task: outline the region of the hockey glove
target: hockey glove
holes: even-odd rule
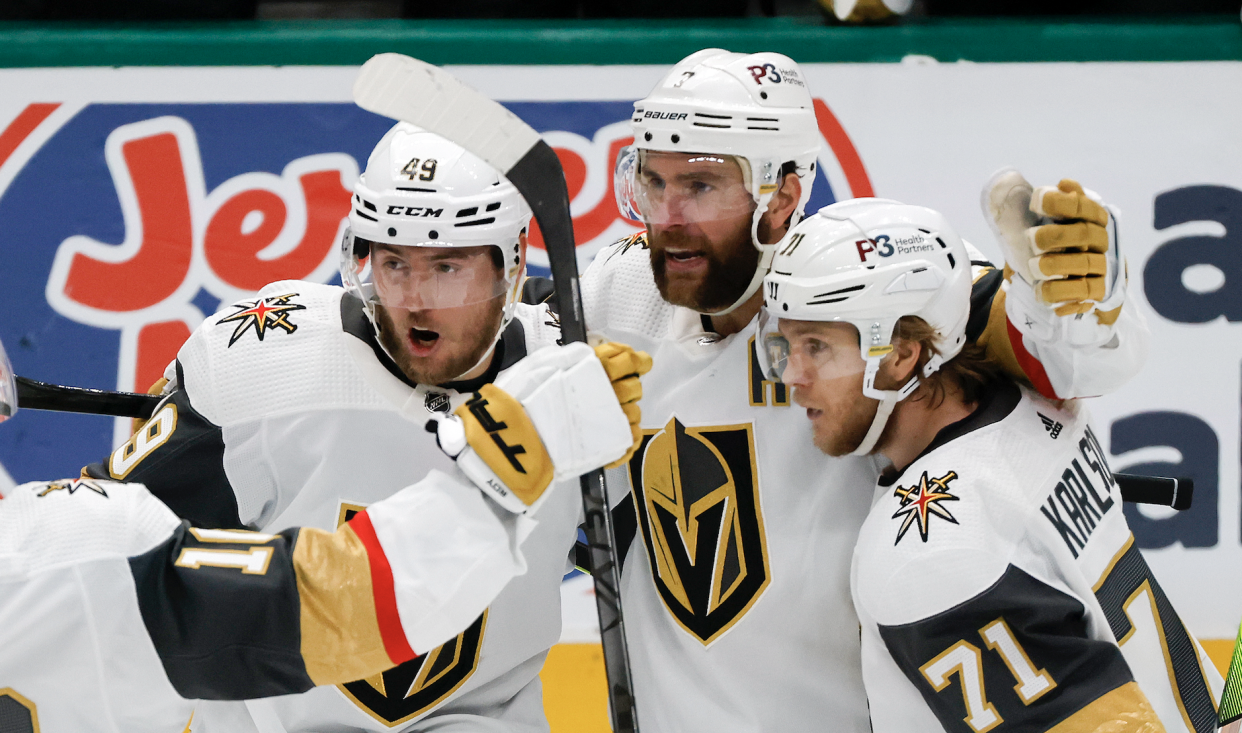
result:
[[[523,359],[502,374],[495,384],[486,385],[453,415],[427,425],[435,430],[440,447],[456,460],[463,472],[501,506],[516,513],[532,513],[546,496],[546,490],[552,481],[572,478],[620,459],[635,447],[630,414],[637,425],[637,401],[641,396],[641,386],[625,377],[638,371],[634,364],[625,364],[623,349],[610,355],[615,364],[634,368],[619,377],[617,390],[594,350],[582,342],[544,348]]]
[[[1058,316],[1088,313],[1108,298],[1110,287],[1110,255],[1114,260],[1117,254],[1109,233],[1110,214],[1098,198],[1087,193],[1076,181],[1064,178],[1056,188],[1048,186],[1033,188],[1017,171],[1010,169],[995,175],[984,190],[985,210],[1004,250],[1007,266],[1032,289],[1038,302],[1052,307]]]
[[[1026,333],[1043,340],[1062,339],[1077,346],[1102,344],[1110,339],[1125,298],[1125,264],[1120,255],[1117,238],[1116,211],[1105,205],[1097,194],[1083,189],[1077,182],[1066,178],[1056,187],[1032,187],[1017,170],[1005,169],[995,174],[982,191],[983,210],[1006,255],[1007,307],[1013,323]]]
[[[649,372],[652,366],[652,357],[645,352],[636,351],[628,345],[616,342],[601,342],[594,347],[595,353],[603,365],[618,401],[629,422],[633,442],[625,454],[615,462],[608,464],[605,468],[615,468],[625,464],[634,454],[642,439],[640,424],[641,415],[638,403],[642,396],[641,376]]]

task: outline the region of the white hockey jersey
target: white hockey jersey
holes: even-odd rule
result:
[[[454,637],[472,623],[509,580],[525,569],[518,545],[529,521],[494,507],[464,476],[432,471],[425,479],[367,508],[334,532],[293,527],[278,534],[190,528],[141,485],[89,479],[29,483],[11,490],[0,505],[0,730],[9,733],[108,731],[168,733],[185,729],[193,705],[187,698],[244,699],[307,691],[316,684],[334,684],[378,674]]]
[[[652,354],[655,366],[643,379],[642,426],[647,438],[627,466],[609,473],[609,490],[619,534],[631,533],[632,545],[623,540],[622,595],[640,722],[645,733],[685,733],[726,730],[744,733],[822,730],[865,732],[870,729],[861,673],[858,622],[848,595],[850,557],[877,473],[870,458],[829,458],[814,448],[809,423],[801,408],[792,408],[785,385],[763,380],[754,352],[755,320],[738,334],[722,337],[705,329],[700,314],[665,303],[655,286],[645,241],[640,233],[602,251],[581,278],[587,324],[593,330]],[[1004,309],[990,307],[1002,276],[991,269],[976,282],[974,337],[992,317],[1004,320]],[[1081,355],[1076,368],[1100,367]]]
[[[169,402],[179,410],[163,432],[144,431],[90,473],[141,481],[181,516],[207,526],[240,526],[271,532],[294,526],[334,528],[359,510],[422,478],[429,470],[453,466],[424,428],[431,413],[458,408],[478,385],[461,385],[462,390],[409,385],[382,352],[358,300],[340,288],[301,282],[279,282],[265,287],[254,301],[239,303],[205,320],[178,353],[178,385]],[[581,514],[579,491],[558,486],[537,515],[537,524],[522,546],[529,571],[512,581],[470,628],[453,640],[380,676],[263,702],[286,731],[361,730],[412,730],[455,723],[485,727],[495,718],[514,731],[547,730],[537,673],[560,632],[560,586]],[[545,307],[520,304],[498,347],[500,370],[559,337],[559,329]],[[205,731],[235,730],[250,716],[238,703],[203,707]]]
[[[1205,733],[1216,730],[1216,703],[1224,683],[1210,660],[1184,626],[1135,545],[1121,508],[1122,497],[1081,403],[1053,403],[1006,380],[989,391],[971,416],[944,429],[909,468],[880,480],[853,557],[852,588],[862,628],[863,671],[875,733],[922,731],[1042,731],[1157,730]],[[1163,727],[1142,727],[1154,715]]]
[[[174,692],[142,620],[127,556],[143,553],[161,544],[181,522],[141,487],[90,481],[27,484],[13,488],[0,503],[0,728],[9,733],[80,733],[84,731],[183,731],[194,706]]]

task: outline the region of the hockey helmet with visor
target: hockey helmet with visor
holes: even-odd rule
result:
[[[621,151],[614,172],[614,190],[621,215],[650,227],[700,224],[750,215],[750,242],[760,253],[757,270],[746,289],[733,304],[712,314],[721,315],[736,309],[756,292],[769,266],[775,243],[761,243],[758,227],[773,195],[781,188],[785,174],[794,172],[803,184],[792,222],[800,220],[809,195],[821,142],[811,98],[799,67],[792,59],[777,53],[742,54],[707,48],[680,61],[645,99],[636,102],[631,122],[635,143]],[[662,174],[657,163],[661,157],[680,160],[673,176]]]
[[[456,308],[505,297],[502,331],[512,316],[524,272],[520,241],[532,214],[515,186],[485,163],[453,142],[404,122],[398,124],[383,136],[354,188],[348,226],[342,244],[342,278],[346,288],[360,296],[374,321],[373,305],[409,310]]]
[[[791,360],[806,359],[802,363],[823,380],[864,371],[863,395],[881,401],[870,429],[854,454],[870,453],[896,403],[911,395],[921,381],[917,373],[897,390],[878,390],[876,379],[882,360],[893,351],[892,338],[899,319],[917,315],[936,331],[936,351],[923,366],[921,377],[930,376],[946,361],[959,354],[965,342],[971,284],[970,259],[964,243],[939,212],[890,200],[865,198],[829,205],[793,228],[782,241],[764,285],[765,303],[760,316],[757,355],[765,377],[780,380]],[[819,353],[803,343],[793,348],[781,329],[781,320],[835,322],[853,325],[859,336],[859,354]]]

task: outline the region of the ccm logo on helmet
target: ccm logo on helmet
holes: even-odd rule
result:
[[[934,251],[935,248],[930,241],[921,234],[905,237],[892,238],[888,235],[882,234],[872,239],[856,240],[856,246],[861,262],[866,262],[868,254],[875,253],[881,257],[889,257],[896,253],[904,254],[918,252]]]
[[[645,119],[660,119],[673,121],[687,119],[687,113],[679,113],[652,111],[647,111],[643,113]]]
[[[443,208],[435,209],[428,207],[407,207],[396,205],[390,205],[387,209],[387,215],[403,215],[413,217],[440,217],[443,212]]]

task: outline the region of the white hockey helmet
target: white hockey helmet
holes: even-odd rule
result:
[[[0,341],[0,423],[15,415],[18,409],[17,394],[15,375],[2,343]]]
[[[718,49],[706,49],[688,56],[674,67],[646,98],[635,103],[631,122],[635,143],[620,152],[613,176],[619,212],[633,221],[651,224],[656,209],[640,178],[644,151],[712,154],[734,158],[742,169],[746,189],[745,208],[753,212],[751,232],[752,242],[761,255],[757,271],[745,293],[732,305],[716,314],[728,313],[743,303],[758,289],[776,246],[759,243],[757,231],[760,219],[787,172],[797,173],[803,186],[793,221],[800,220],[810,196],[821,139],[810,94],[797,63],[779,53],[740,54]],[[737,215],[743,211],[734,204],[720,215]]]
[[[923,367],[922,376],[927,377],[960,352],[965,342],[972,284],[970,259],[964,243],[941,214],[933,210],[885,199],[860,198],[827,206],[792,229],[783,239],[765,281],[765,306],[761,316],[759,360],[768,378],[780,379],[789,347],[777,328],[777,319],[846,322],[855,326],[859,334],[861,355],[865,364],[863,394],[881,402],[870,430],[855,454],[870,453],[896,403],[911,394],[920,382],[918,373],[898,390],[878,390],[874,384],[881,361],[893,350],[892,337],[899,318],[916,315],[936,330],[936,352]]]
[[[506,178],[474,155],[444,138],[402,121],[387,132],[370,155],[366,169],[354,187],[349,222],[341,247],[341,275],[346,288],[361,298],[373,323],[375,302],[394,308],[450,308],[505,296],[504,318],[492,342],[499,338],[519,301],[523,273],[518,236],[527,230],[532,214],[523,197]],[[464,281],[459,273],[398,271],[372,272],[369,260],[373,244],[413,247],[458,248],[488,246],[497,248],[503,276],[483,282]]]

